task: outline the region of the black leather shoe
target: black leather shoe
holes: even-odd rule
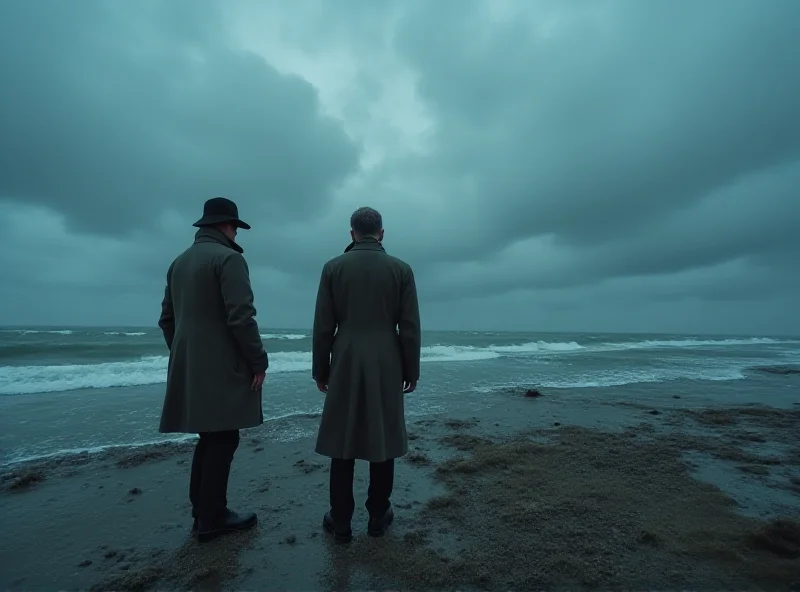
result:
[[[394,519],[393,507],[391,505],[382,516],[377,518],[375,517],[370,517],[368,524],[368,535],[375,537],[379,537],[384,535],[388,526],[391,525]]]
[[[334,540],[338,543],[349,543],[352,539],[352,530],[350,526],[345,529],[337,529],[336,527],[330,511],[325,514],[323,521],[323,527],[334,536]]]
[[[250,529],[257,524],[257,517],[255,513],[238,513],[228,510],[222,519],[210,521],[199,518],[197,526],[197,538],[200,543],[208,542],[226,534]]]

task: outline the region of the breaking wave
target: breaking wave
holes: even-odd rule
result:
[[[116,361],[88,364],[0,366],[0,395],[15,395],[54,392],[93,388],[127,387],[165,383],[168,358],[164,356],[145,356],[134,360]],[[782,341],[766,338],[704,340],[683,338],[672,340],[650,340],[626,342],[610,342],[582,345],[575,341],[557,342],[534,341],[517,344],[479,346],[438,344],[422,348],[422,362],[427,363],[446,363],[469,362],[511,357],[566,355],[603,351],[664,348],[694,348],[771,345],[798,341]],[[311,353],[307,351],[270,352],[270,373],[307,372],[311,370]],[[640,381],[643,377],[623,377],[616,374],[590,379],[584,376],[583,384],[567,384],[551,386],[602,386]],[[307,338],[300,334],[264,334],[262,338],[293,340]],[[721,380],[739,378],[742,372],[738,370],[724,372]],[[653,376],[652,380],[665,380],[668,376]]]

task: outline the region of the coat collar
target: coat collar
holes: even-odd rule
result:
[[[195,233],[195,243],[215,242],[221,244],[230,248],[241,254],[244,250],[236,242],[228,238],[223,232],[212,227],[202,227]]]
[[[373,237],[365,237],[359,240],[351,242],[345,250],[344,252],[346,253],[352,250],[365,250],[386,252],[380,241]]]

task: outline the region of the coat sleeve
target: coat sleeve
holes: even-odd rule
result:
[[[320,279],[316,302],[312,336],[312,377],[317,381],[327,383],[330,373],[330,360],[334,337],[337,326],[335,317],[328,265],[326,264],[323,268]]]
[[[404,274],[401,297],[400,310],[400,320],[398,324],[398,328],[402,351],[403,363],[403,381],[416,384],[420,377],[421,339],[421,325],[415,280],[413,270],[409,267]]]
[[[228,328],[239,346],[239,350],[254,374],[265,372],[268,367],[268,358],[263,345],[255,318],[256,312],[248,267],[243,256],[236,253],[225,258],[222,264],[220,274],[220,285],[223,301],[225,306]]]
[[[175,333],[175,326],[174,311],[171,290],[171,278],[174,263],[170,267],[167,273],[167,280],[164,295],[161,306],[161,314],[158,323],[158,325],[161,330],[167,346],[171,351]]]

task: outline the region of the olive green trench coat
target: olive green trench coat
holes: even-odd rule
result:
[[[240,246],[216,229],[202,227],[196,234],[194,244],[176,258],[169,269],[159,324],[170,352],[165,396],[159,432],[199,433],[241,429],[263,424],[261,393],[251,390],[254,374],[266,371],[268,362],[256,321],[249,271]]]
[[[328,385],[315,452],[332,458],[355,459],[380,462],[406,455],[408,448],[404,409],[403,382],[417,382],[420,374],[421,332],[416,286],[413,271],[408,264],[387,254],[377,239],[367,238],[356,243],[344,254],[327,262],[322,271],[317,298],[313,332],[313,378]]]

